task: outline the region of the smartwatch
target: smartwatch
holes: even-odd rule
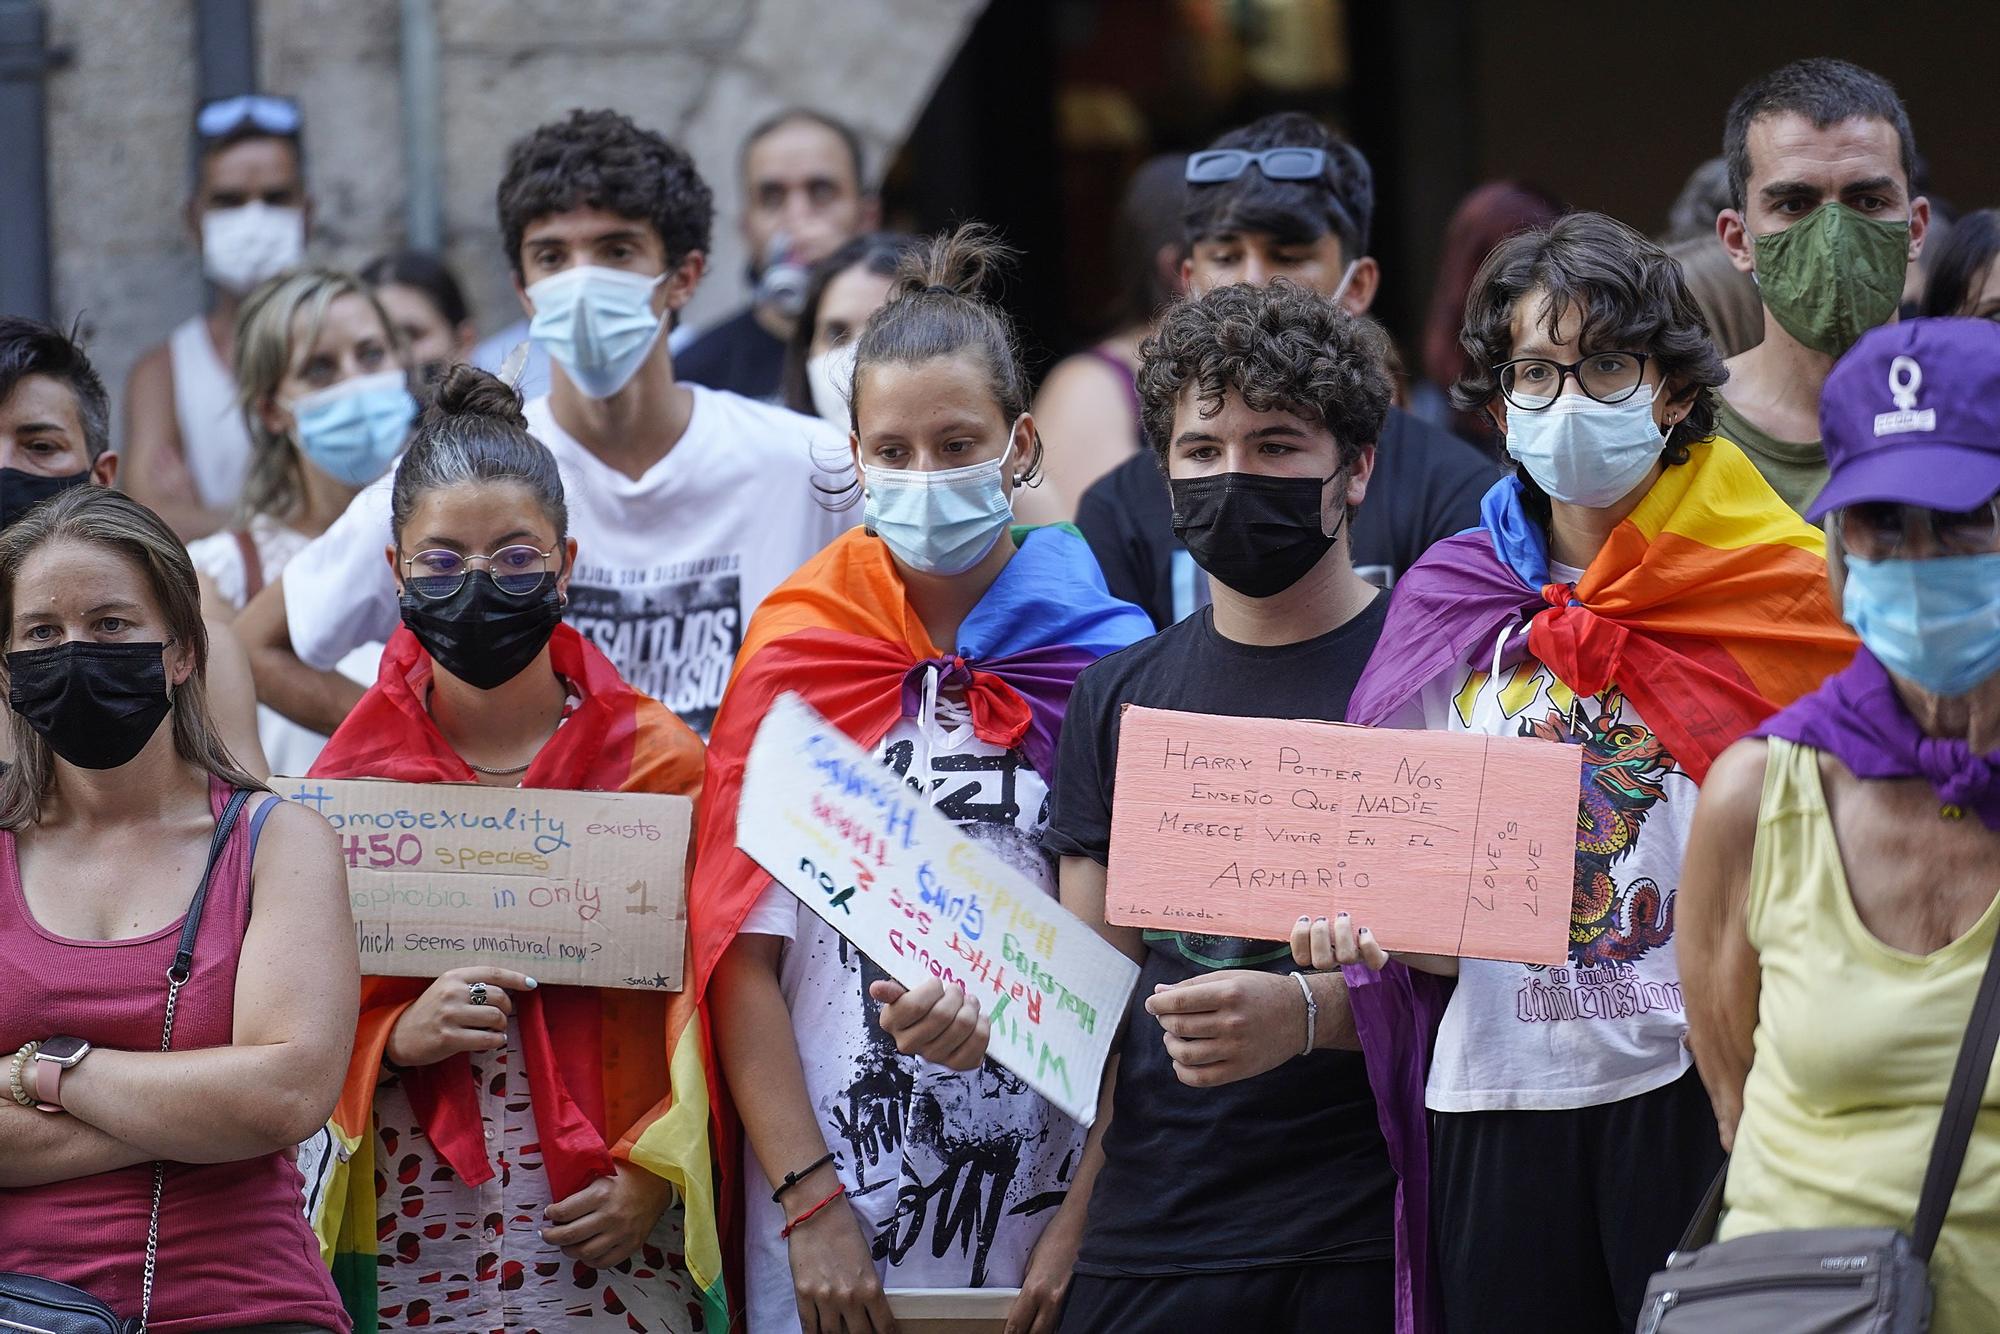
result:
[[[90,1042],[71,1036],[56,1036],[41,1041],[30,1072],[30,1080],[38,1109],[47,1112],[62,1111],[59,1088],[62,1073],[76,1066],[92,1049]]]

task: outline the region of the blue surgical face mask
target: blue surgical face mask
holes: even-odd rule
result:
[[[529,335],[559,363],[573,384],[587,397],[605,400],[625,386],[646,359],[665,326],[665,317],[652,312],[652,293],[666,275],[651,276],[596,266],[579,266],[540,280],[524,290],[534,308]]]
[[[2000,552],[1929,558],[1868,560],[1849,554],[1842,593],[1843,617],[1886,669],[1937,696],[1963,695],[2000,671]]]
[[[1664,436],[1653,416],[1654,387],[1644,384],[1629,398],[1617,404],[1603,404],[1580,393],[1560,396],[1543,409],[1527,412],[1511,406],[1507,414],[1507,451],[1552,499],[1587,508],[1607,508],[1635,488],[1663,452]]]
[[[911,568],[931,574],[954,575],[974,567],[991,551],[1013,519],[1010,499],[1002,483],[1003,471],[1014,451],[1011,433],[1008,447],[999,458],[963,467],[930,472],[863,465],[865,528],[882,539],[896,557]]]
[[[406,442],[419,408],[400,369],[349,379],[295,400],[291,405],[298,445],[313,465],[347,486],[363,487],[386,472]]]

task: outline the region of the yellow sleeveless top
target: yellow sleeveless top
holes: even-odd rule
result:
[[[1817,750],[1772,738],[1746,906],[1748,938],[1761,957],[1761,989],[1753,1059],[1727,1184],[1722,1239],[1763,1231],[1850,1226],[1910,1227],[1961,1038],[2000,920],[2000,895],[1967,934],[1930,955],[1914,955],[1886,946],[1866,928],[1854,907],[1821,784]],[[1934,1334],[1984,1334],[2000,1330],[2000,1062],[1996,1063],[1931,1267],[1937,1299]]]

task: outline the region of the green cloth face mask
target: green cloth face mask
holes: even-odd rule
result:
[[[1908,220],[1886,221],[1871,219],[1844,204],[1826,203],[1786,230],[1754,237],[1756,276],[1763,302],[1780,325],[1802,345],[1837,358],[1868,330],[1883,324],[1897,311],[1905,283],[1910,232]]]

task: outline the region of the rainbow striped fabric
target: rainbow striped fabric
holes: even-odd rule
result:
[[[1503,661],[1533,655],[1575,692],[1593,697],[1614,685],[1622,690],[1697,783],[1717,754],[1782,706],[1808,692],[1850,660],[1858,644],[1834,611],[1826,575],[1823,535],[1786,507],[1736,445],[1717,436],[1692,446],[1689,462],[1668,468],[1574,584],[1551,582],[1546,536],[1525,511],[1519,479],[1503,478],[1484,497],[1481,525],[1438,544],[1398,582],[1378,648],[1355,692],[1347,717],[1353,722],[1382,724],[1446,671],[1489,664],[1504,633]]]

